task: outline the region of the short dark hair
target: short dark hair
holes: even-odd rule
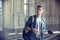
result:
[[[37,5],[37,9],[43,7],[41,5]]]

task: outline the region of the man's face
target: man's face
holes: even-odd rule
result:
[[[42,7],[38,7],[40,8],[37,8],[37,15],[41,15],[43,11]]]

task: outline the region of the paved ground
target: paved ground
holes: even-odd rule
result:
[[[4,29],[4,31],[0,31],[0,40],[23,40],[22,35],[21,33],[23,29],[15,29],[17,30],[13,29]],[[60,40],[60,34],[45,34],[44,36],[44,40]]]

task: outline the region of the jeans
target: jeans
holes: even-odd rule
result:
[[[33,32],[30,36],[30,39],[33,40],[43,40],[44,38],[43,39],[43,34],[42,34],[37,37],[36,36],[35,32],[34,34]]]
[[[30,39],[32,40],[36,40],[36,34],[32,32],[30,36]]]

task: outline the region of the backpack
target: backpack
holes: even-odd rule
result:
[[[31,39],[30,38],[30,30],[27,34],[25,31],[25,27],[23,30],[23,35],[22,35],[24,39],[27,38],[27,40]],[[33,24],[34,20],[34,16],[32,16],[32,24]],[[32,25],[32,26],[33,26],[33,25]]]

